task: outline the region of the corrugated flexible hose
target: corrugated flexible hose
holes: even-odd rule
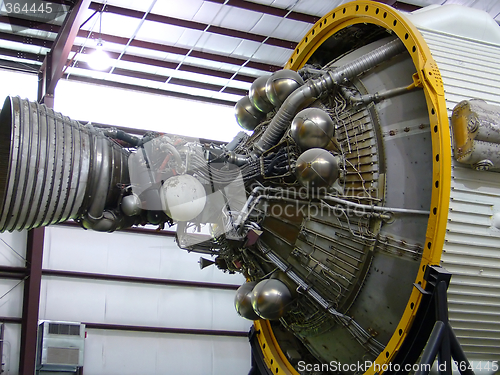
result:
[[[358,58],[331,72],[327,72],[323,76],[309,81],[289,95],[265,131],[261,138],[254,146],[253,155],[258,156],[272,147],[279,141],[287,129],[301,105],[307,100],[333,89],[344,80],[350,79],[367,70],[405,51],[405,46],[398,38]]]

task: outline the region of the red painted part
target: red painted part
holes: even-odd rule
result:
[[[218,283],[200,282],[180,280],[167,279],[140,277],[134,276],[93,273],[71,271],[43,269],[42,274],[44,276],[48,276],[83,279],[124,282],[133,283],[150,284],[181,287],[200,288],[231,290],[237,290],[241,285],[226,284]]]
[[[44,227],[29,230],[27,240],[26,267],[26,279],[24,283],[24,291],[21,326],[20,358],[19,369],[20,374],[35,374],[38,318],[42,272],[43,245],[44,243]]]

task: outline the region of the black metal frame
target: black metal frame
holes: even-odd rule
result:
[[[423,277],[427,281],[425,289],[419,284],[413,284],[422,294],[422,300],[411,328],[388,370],[383,375],[392,375],[406,373],[405,369],[412,368],[414,364],[419,363],[418,370],[414,375],[428,375],[437,355],[438,359],[438,370],[441,375],[452,375],[453,365],[457,368],[462,375],[474,375],[472,368],[449,322],[448,314],[447,291],[452,274],[440,266],[428,266]],[[249,339],[252,351],[252,367],[248,375],[267,375],[272,374],[266,364],[257,339],[258,332],[252,327],[249,333]]]
[[[451,375],[455,364],[462,375],[475,375],[449,322],[448,315],[447,291],[452,274],[440,266],[429,266],[425,271],[424,279],[427,281],[425,289],[419,284],[414,285],[424,295],[418,312],[406,339],[392,363],[391,370],[384,373],[388,375],[406,372],[403,370],[418,362],[420,356],[419,368],[414,375],[427,375],[437,356],[438,360],[438,370],[441,375]]]
[[[263,353],[260,347],[257,336],[260,332],[255,330],[253,325],[250,330],[248,335],[251,348],[251,364],[252,366],[248,375],[273,375],[271,371],[265,362]]]

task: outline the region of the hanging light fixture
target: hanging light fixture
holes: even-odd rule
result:
[[[111,66],[111,60],[109,55],[103,49],[103,41],[101,36],[102,16],[102,10],[99,14],[99,36],[97,44],[96,49],[91,55],[88,63],[91,68],[97,70],[105,70]]]

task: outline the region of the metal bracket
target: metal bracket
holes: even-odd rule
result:
[[[405,341],[393,361],[393,368],[403,369],[418,362],[420,366],[414,375],[427,375],[431,368],[437,355],[438,359],[438,370],[441,375],[452,375],[453,366],[452,358],[456,361],[457,367],[462,375],[475,375],[448,320],[447,290],[452,274],[440,266],[430,266],[426,268],[424,278],[427,282],[424,290],[421,285],[415,285],[422,293],[422,301],[418,313]],[[393,374],[397,371],[389,371],[384,374]]]

